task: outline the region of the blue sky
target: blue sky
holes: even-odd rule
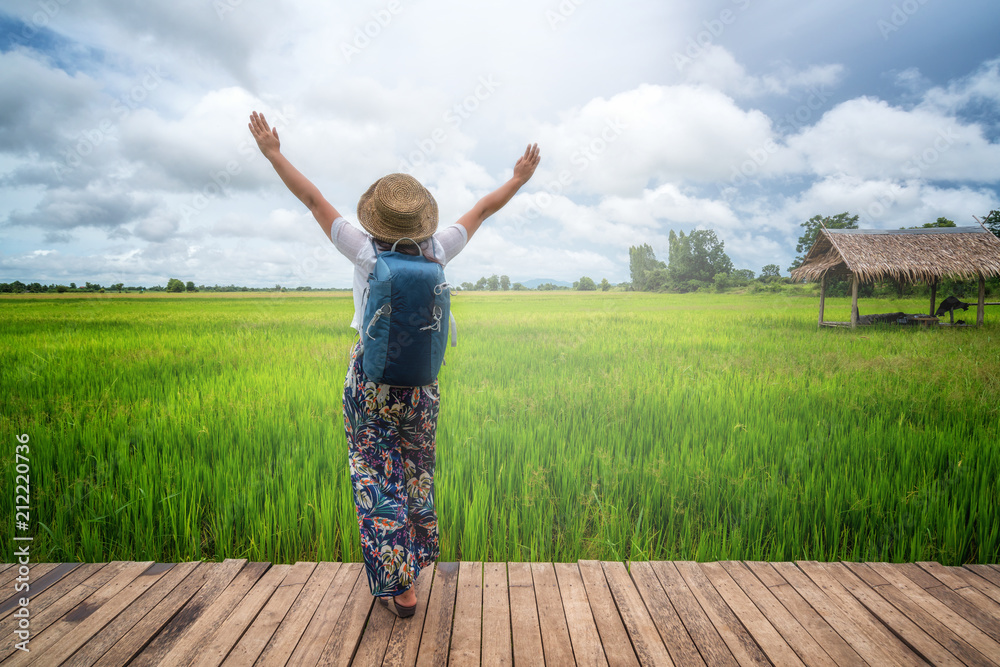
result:
[[[267,3],[232,0],[132,3],[121,0],[10,1],[0,19],[0,281],[162,285],[171,277],[202,284],[349,286],[352,270],[258,154],[245,125],[250,110],[262,110],[280,129],[283,151],[350,220],[361,192],[384,173],[408,170],[436,194],[445,226],[506,179],[527,142],[539,142],[543,161],[532,182],[486,225],[447,270],[453,283],[498,273],[517,281],[535,278],[628,280],[628,246],[649,243],[665,260],[669,230],[714,229],[738,269],[790,264],[801,223],[816,214],[858,213],[865,227],[896,228],[948,217],[964,225],[1000,206],[1000,54],[992,31],[1000,22],[1000,5],[987,1],[813,2],[742,0],[607,3],[596,0],[472,3],[455,0]]]

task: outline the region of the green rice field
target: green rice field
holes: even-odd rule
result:
[[[817,328],[818,299],[810,296],[546,292],[458,293],[452,298],[460,336],[442,371],[435,493],[441,528],[442,560],[542,561],[675,559],[940,561],[946,565],[1000,560],[1000,308],[989,310],[983,328],[868,327],[851,330]],[[286,563],[302,560],[361,561],[340,401],[353,336],[350,293],[233,295],[12,297],[0,300],[2,532],[15,535],[15,436],[29,436],[31,559],[35,561],[182,560],[236,558]],[[862,302],[863,312],[924,311],[922,300]],[[827,319],[849,320],[849,299],[827,299]]]

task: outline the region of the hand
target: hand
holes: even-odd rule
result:
[[[249,128],[255,139],[259,148],[265,157],[269,159],[280,152],[280,143],[276,128],[269,128],[268,124],[263,115],[255,111],[250,116]]]
[[[524,154],[516,162],[513,172],[513,177],[523,185],[531,178],[540,161],[540,152],[536,143],[528,145]]]

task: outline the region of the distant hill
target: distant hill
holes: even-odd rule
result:
[[[520,281],[524,286],[530,289],[536,289],[540,284],[550,283],[557,286],[572,287],[572,283],[568,282],[550,279],[533,279],[526,281]]]

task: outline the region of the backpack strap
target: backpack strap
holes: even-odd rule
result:
[[[400,241],[404,240],[408,240],[415,246],[419,249],[419,245],[412,239],[408,237],[402,237],[396,241],[392,246],[391,251],[396,253],[396,247]]]

